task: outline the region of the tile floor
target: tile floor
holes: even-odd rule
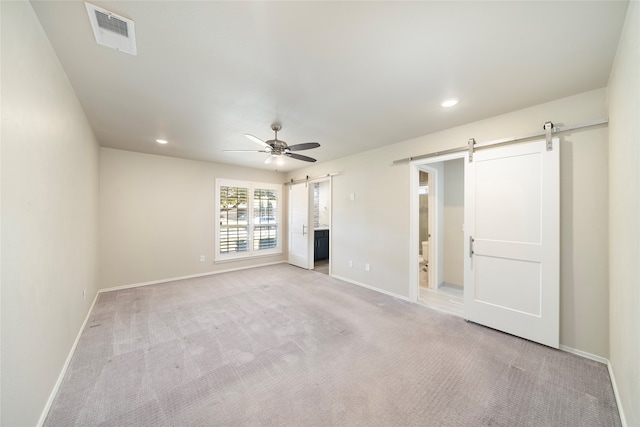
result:
[[[461,317],[464,317],[464,303],[463,288],[445,284],[436,290],[421,286],[419,296],[419,303],[428,307],[451,314]]]
[[[314,271],[324,274],[329,275],[329,261],[328,259],[326,260],[319,260],[314,262]]]

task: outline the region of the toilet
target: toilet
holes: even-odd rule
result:
[[[419,286],[428,287],[428,274],[429,242],[424,240],[421,244],[422,250],[422,254],[419,258],[420,284]]]

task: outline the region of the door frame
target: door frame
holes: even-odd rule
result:
[[[419,171],[425,171],[433,176],[433,184],[429,181],[430,195],[432,194],[431,186],[438,192],[438,187],[443,178],[437,169],[428,165],[443,162],[462,158],[468,161],[468,152],[459,152],[440,156],[436,156],[410,162],[410,202],[409,243],[410,247],[409,254],[409,278],[410,282],[409,293],[409,301],[418,303],[419,297],[419,290],[420,286],[419,275],[419,191]],[[438,231],[441,220],[439,210],[443,195],[438,194],[428,200],[434,202],[433,217],[433,230],[430,230],[431,238],[436,244],[429,244],[429,287],[435,289],[442,282],[441,249],[442,237]],[[428,210],[432,211],[431,204]]]
[[[332,228],[333,216],[333,193],[332,189],[333,183],[333,176],[327,176],[314,179],[310,179],[305,182],[301,182],[291,185],[305,185],[308,193],[307,214],[307,221],[309,225],[309,232],[307,233],[308,257],[308,270],[312,270],[315,268],[314,251],[315,228],[313,226],[313,200],[312,185],[316,183],[325,182],[329,183],[328,187],[330,204],[329,209],[329,276],[332,274],[332,264],[333,248],[332,244],[333,238]],[[291,186],[289,186],[288,202],[287,234],[289,236],[289,229],[291,225],[290,210],[291,198]],[[290,236],[288,240],[290,245]],[[289,244],[287,249],[289,252]]]

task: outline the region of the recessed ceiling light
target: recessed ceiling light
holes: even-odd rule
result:
[[[442,102],[441,105],[442,107],[446,107],[446,108],[455,106],[455,105],[459,103],[459,99],[455,98],[450,98],[452,99],[447,99]]]
[[[160,144],[167,144],[168,142],[167,140],[157,139],[156,142]]]

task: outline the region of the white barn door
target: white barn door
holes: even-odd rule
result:
[[[288,262],[293,265],[306,269],[311,269],[310,258],[309,216],[309,188],[306,183],[289,185],[289,251]]]
[[[467,162],[465,172],[465,234],[466,238],[465,277],[465,317],[471,321],[555,348],[559,346],[559,140],[553,138],[553,150],[547,150],[546,141],[536,141],[480,150],[474,153],[472,162]]]

